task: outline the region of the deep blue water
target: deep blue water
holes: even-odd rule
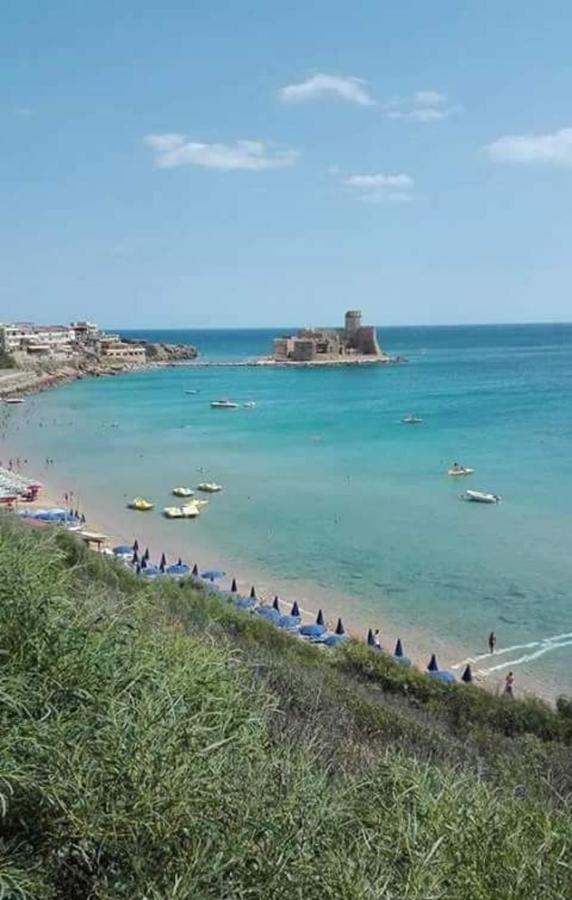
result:
[[[572,325],[382,328],[379,340],[388,351],[408,357],[407,366],[318,370],[234,368],[175,368],[74,384],[36,398],[34,417],[16,409],[11,413],[40,459],[48,455],[65,460],[66,469],[88,489],[123,508],[123,497],[145,492],[165,506],[171,485],[209,475],[224,484],[224,492],[197,523],[195,533],[227,553],[263,570],[341,590],[351,598],[360,619],[384,626],[384,617],[406,630],[417,628],[477,652],[492,628],[499,635],[499,646],[534,644],[498,661],[523,659],[521,670],[571,688],[572,586],[571,526],[572,499]],[[289,329],[268,330],[123,332],[132,336],[196,344],[206,359],[241,359],[269,353],[273,336]],[[459,492],[467,486],[499,493],[504,502],[490,507],[459,502]],[[210,409],[208,401],[222,397],[256,401],[256,409],[221,413]],[[446,470],[454,459],[477,469],[468,483],[447,477]],[[405,426],[399,420],[410,411],[424,418],[420,427]]]

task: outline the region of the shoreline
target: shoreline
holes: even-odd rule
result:
[[[441,670],[453,672],[458,680],[466,661],[472,662],[474,683],[493,693],[502,692],[507,668],[513,664],[517,672],[517,692],[518,696],[533,695],[553,704],[557,696],[563,692],[557,685],[518,670],[518,663],[505,657],[516,648],[498,647],[494,655],[486,654],[486,647],[470,648],[463,644],[431,635],[428,631],[410,623],[398,626],[381,612],[378,623],[370,620],[348,593],[312,582],[283,576],[239,561],[198,537],[192,522],[169,521],[155,514],[139,513],[122,507],[114,511],[107,499],[95,498],[65,477],[65,472],[54,472],[31,458],[22,473],[36,477],[44,484],[39,497],[34,503],[22,503],[19,508],[31,509],[50,505],[78,507],[87,517],[86,530],[104,533],[109,548],[121,544],[131,545],[136,537],[142,546],[150,546],[152,559],[157,561],[164,551],[172,562],[179,557],[192,566],[196,561],[201,571],[214,568],[224,570],[226,574],[219,584],[229,589],[232,578],[236,578],[242,593],[248,593],[251,585],[255,585],[258,597],[269,605],[277,594],[286,613],[295,600],[299,603],[304,623],[313,621],[321,607],[328,625],[332,631],[338,617],[342,617],[347,633],[364,642],[368,627],[380,628],[383,650],[392,654],[398,636],[402,639],[406,655],[411,658],[413,666],[423,671],[432,653],[436,653]],[[479,673],[478,663],[483,665],[485,660],[502,666],[498,674],[487,677]],[[64,499],[64,493],[74,495],[68,504]],[[188,545],[192,544],[192,558]]]

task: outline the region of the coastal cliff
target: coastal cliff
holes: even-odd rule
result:
[[[61,359],[53,358],[23,361],[5,357],[4,364],[8,362],[11,367],[0,367],[0,398],[29,394],[45,390],[60,384],[88,377],[100,377],[194,361],[199,356],[197,348],[191,345],[158,343],[145,341],[134,341],[124,340],[125,345],[136,345],[145,349],[145,357],[141,360],[111,358],[94,352],[81,352],[70,358]]]

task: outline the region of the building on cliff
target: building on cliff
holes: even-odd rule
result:
[[[363,357],[382,358],[384,354],[378,343],[375,326],[364,326],[361,321],[362,313],[358,310],[346,311],[344,329],[302,329],[295,335],[276,338],[273,343],[273,357],[275,361],[307,362],[330,361]]]

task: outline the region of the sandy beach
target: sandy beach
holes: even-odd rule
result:
[[[501,691],[513,657],[518,654],[518,647],[506,648],[499,646],[493,656],[487,652],[485,635],[481,646],[470,648],[451,641],[447,636],[431,638],[412,622],[398,627],[383,614],[378,621],[369,621],[349,594],[319,584],[281,577],[233,558],[203,540],[200,535],[200,522],[191,520],[165,520],[157,508],[145,514],[128,509],[123,501],[113,508],[108,503],[86,494],[81,485],[73,482],[59,464],[48,465],[29,459],[25,465],[21,455],[19,472],[42,481],[43,487],[36,502],[19,504],[22,509],[45,508],[52,506],[76,508],[86,516],[86,530],[103,534],[107,541],[101,546],[110,549],[119,544],[131,545],[136,538],[142,547],[149,547],[152,561],[157,562],[164,551],[170,563],[181,557],[189,565],[197,563],[200,570],[221,569],[226,573],[219,585],[229,590],[232,579],[236,578],[240,592],[247,593],[254,584],[258,598],[270,604],[275,596],[279,596],[284,612],[297,600],[304,621],[313,621],[321,608],[328,626],[334,630],[338,617],[342,617],[346,630],[358,639],[364,639],[368,628],[380,628],[383,649],[392,653],[398,636],[402,640],[406,654],[417,668],[423,670],[432,653],[436,653],[441,670],[452,670],[458,679],[465,663],[471,661],[475,682],[488,690]],[[518,673],[519,694],[530,693],[552,702],[560,692],[557,686],[527,674]],[[486,672],[494,666],[497,672]],[[209,515],[208,508],[201,515]]]

